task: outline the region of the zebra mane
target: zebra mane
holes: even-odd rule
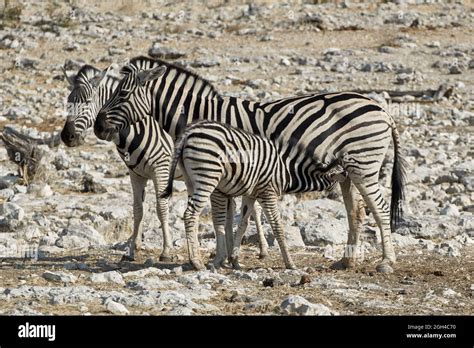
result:
[[[74,78],[74,83],[76,86],[82,84],[88,84],[90,80],[100,72],[100,70],[90,65],[85,64],[87,65],[82,66]]]
[[[155,66],[155,64],[162,65],[166,66],[168,70],[173,69],[179,72],[188,76],[191,76],[205,83],[211,90],[213,92],[217,94],[220,93],[216,89],[214,85],[209,81],[198,74],[183,67],[157,58],[153,58],[144,56],[139,56],[131,59],[129,63],[138,67],[143,68],[143,65],[147,66],[146,69],[149,69]]]

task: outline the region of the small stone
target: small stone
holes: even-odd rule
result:
[[[15,66],[19,68],[26,69],[36,69],[37,65],[39,64],[39,60],[35,58],[31,58],[25,57],[24,58],[20,58],[15,60]]]
[[[0,215],[5,217],[19,221],[22,221],[25,215],[24,210],[18,205],[14,203],[10,202],[6,202],[0,205]]]
[[[77,279],[74,275],[66,272],[57,272],[45,271],[42,276],[47,280],[55,282],[68,283],[74,283]]]
[[[171,48],[162,46],[157,42],[156,41],[148,51],[148,55],[151,57],[155,58],[172,59],[177,59],[185,56],[186,54],[185,52],[181,51]]]
[[[311,315],[320,316],[339,315],[339,313],[330,309],[326,306],[322,304],[314,304],[308,301],[304,298],[298,295],[290,295],[282,302],[280,306],[285,314],[294,315],[304,315],[302,316]]]
[[[461,68],[458,64],[453,64],[451,65],[450,65],[449,69],[449,73],[452,74],[462,74],[463,70]]]
[[[105,304],[107,311],[117,315],[125,315],[129,314],[129,312],[127,308],[123,305],[119,303],[112,300],[107,300]]]
[[[272,278],[267,278],[263,280],[263,283],[262,281],[264,287],[274,287],[275,283],[275,280]]]
[[[284,58],[280,60],[280,65],[286,66],[290,66],[291,65],[290,61],[286,58]]]
[[[207,68],[211,67],[218,66],[220,65],[220,61],[216,58],[212,57],[209,58],[202,58],[194,60],[189,63],[191,67],[198,68],[204,67]]]
[[[299,284],[302,285],[309,283],[311,283],[312,280],[311,279],[309,276],[310,275],[303,275],[300,280]]]
[[[453,204],[449,204],[444,207],[444,208],[440,210],[440,215],[453,216],[460,216],[460,213],[458,208]]]
[[[119,272],[115,271],[110,271],[108,272],[96,273],[92,274],[89,278],[90,281],[94,283],[108,283],[110,282],[122,285],[125,285],[125,281],[124,281],[122,276]]]

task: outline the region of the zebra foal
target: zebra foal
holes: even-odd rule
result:
[[[249,208],[258,200],[270,224],[281,251],[286,268],[294,269],[296,267],[289,254],[278,207],[278,197],[285,191],[292,180],[276,147],[270,140],[227,125],[210,121],[201,121],[188,126],[176,144],[170,167],[170,174],[167,186],[161,197],[169,197],[172,191],[173,175],[179,162],[188,191],[188,205],[184,216],[189,256],[192,264],[198,271],[205,268],[200,256],[197,232],[199,216],[210,197],[214,228],[217,234],[223,234],[225,229],[227,203],[229,197],[243,196],[243,222],[249,219]],[[344,181],[347,174],[341,165],[334,163],[324,168],[320,168],[314,175],[314,179],[322,189],[330,188],[338,181]],[[238,251],[243,232],[240,228],[235,239],[227,235],[227,251],[234,266],[238,268]],[[213,265],[219,265],[225,260],[225,254],[219,252],[217,247],[218,252]],[[229,243],[234,239],[234,244]]]

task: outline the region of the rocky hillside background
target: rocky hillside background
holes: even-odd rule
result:
[[[474,94],[473,86],[474,72],[474,7],[467,2],[414,5],[409,1],[363,4],[351,1],[317,4],[308,1],[290,5],[262,2],[256,5],[216,1],[204,5],[158,1],[116,1],[93,2],[79,1],[9,1],[0,8],[2,19],[0,30],[0,130],[13,130],[46,142],[38,147],[44,154],[38,172],[26,182],[20,177],[18,165],[9,159],[6,148],[0,145],[0,314],[300,314],[472,314],[473,279],[474,185],[472,141]],[[60,70],[63,65],[71,74],[86,62],[102,69],[113,63],[114,73],[128,58],[141,55],[164,58],[198,72],[224,93],[254,100],[270,100],[286,96],[329,91],[355,90],[366,94],[383,104],[396,119],[408,168],[406,216],[403,227],[393,235],[399,260],[392,275],[377,274],[374,268],[381,255],[379,232],[370,214],[362,237],[363,260],[355,270],[333,272],[329,265],[340,257],[349,230],[339,188],[327,193],[284,196],[280,204],[288,237],[299,271],[284,271],[278,250],[273,248],[269,260],[258,260],[254,225],[249,229],[243,253],[243,271],[192,272],[185,263],[183,214],[186,204],[185,184],[177,182],[171,204],[171,225],[178,258],[171,264],[157,262],[162,240],[156,212],[153,188],[149,183],[142,254],[135,263],[119,264],[125,241],[131,233],[132,199],[127,171],[112,144],[100,141],[91,133],[82,147],[52,146],[65,121],[68,86]],[[216,249],[208,210],[201,219],[201,245],[207,257]],[[381,180],[390,195],[389,179],[393,154],[389,155]],[[269,225],[264,227],[273,246]]]

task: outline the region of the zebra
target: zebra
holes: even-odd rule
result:
[[[133,231],[128,243],[127,251],[122,260],[134,260],[136,251],[140,250],[142,238],[143,204],[145,197],[145,189],[149,178],[153,181],[157,195],[156,204],[157,214],[160,221],[163,234],[163,248],[159,261],[171,261],[172,242],[168,224],[169,208],[167,199],[158,198],[158,193],[162,190],[162,186],[167,182],[170,162],[173,148],[173,141],[152,119],[144,118],[143,120],[123,129],[114,140],[118,154],[128,167],[133,193],[133,210],[134,220]],[[61,140],[69,147],[77,146],[83,143],[86,130],[92,126],[99,110],[118,85],[119,79],[106,74],[109,69],[102,71],[90,65],[84,65],[73,79],[62,69],[72,89],[68,97],[68,117],[61,133]],[[154,139],[158,139],[160,141],[149,143]]]
[[[134,226],[123,261],[133,261],[135,257],[135,252],[140,250],[142,238],[143,204],[145,197],[145,188],[149,179],[153,181],[156,195],[162,190],[160,186],[167,182],[169,166],[173,148],[173,141],[153,118],[144,118],[143,120],[121,130],[114,139],[118,153],[128,168],[132,187],[133,199]],[[84,65],[78,72],[75,77],[70,77],[63,68],[63,72],[72,89],[68,99],[68,117],[61,133],[61,137],[64,144],[70,147],[79,146],[84,142],[85,133],[93,124],[99,110],[118,85],[119,79],[107,74],[109,69],[102,71],[90,65]],[[167,199],[161,199],[157,196],[156,200],[158,217],[161,223],[163,234],[163,250],[159,261],[171,261],[172,242],[168,224],[169,208]],[[260,258],[265,258],[268,254],[268,247],[261,224],[261,209],[257,204],[253,212],[260,245]],[[181,179],[178,172],[176,179]]]
[[[170,174],[166,188],[160,197],[167,198],[172,194],[173,174],[179,161],[188,191],[188,204],[184,216],[190,261],[197,270],[205,269],[199,254],[197,232],[199,216],[210,197],[214,227],[217,235],[219,230],[223,233],[225,229],[228,197],[243,196],[244,208],[242,221],[248,220],[248,207],[253,206],[256,200],[260,203],[271,226],[281,251],[286,268],[296,269],[289,253],[284,236],[282,223],[277,204],[278,198],[291,183],[291,178],[275,146],[270,140],[230,126],[212,121],[200,121],[188,126],[177,142],[171,163]],[[331,188],[337,180],[345,180],[345,172],[341,165],[335,164],[314,173],[314,180],[320,190]],[[240,243],[243,235],[239,229],[232,246],[232,238],[227,237],[227,252],[234,267],[239,269],[238,255]]]
[[[125,75],[113,95],[101,109],[94,125],[94,132],[100,139],[106,139],[124,127],[145,117],[154,117],[167,133],[174,139],[181,133],[186,125],[197,120],[209,120],[218,121],[268,138],[275,143],[292,178],[290,186],[286,188],[287,193],[305,192],[317,190],[317,185],[312,178],[318,163],[324,165],[339,159],[348,173],[348,177],[340,185],[347,213],[349,228],[348,240],[342,259],[332,265],[336,270],[356,267],[356,253],[364,216],[364,203],[369,207],[381,232],[383,250],[382,259],[375,269],[384,273],[392,272],[396,259],[390,232],[396,229],[403,215],[402,204],[406,182],[405,163],[401,153],[400,137],[394,119],[375,101],[365,96],[350,92],[326,93],[290,97],[264,103],[251,101],[229,96],[221,96],[208,81],[193,72],[162,60],[145,57],[136,57],[122,70]],[[386,203],[378,180],[381,167],[392,139],[394,147],[391,206]],[[166,73],[162,72],[161,67],[166,67]]]

